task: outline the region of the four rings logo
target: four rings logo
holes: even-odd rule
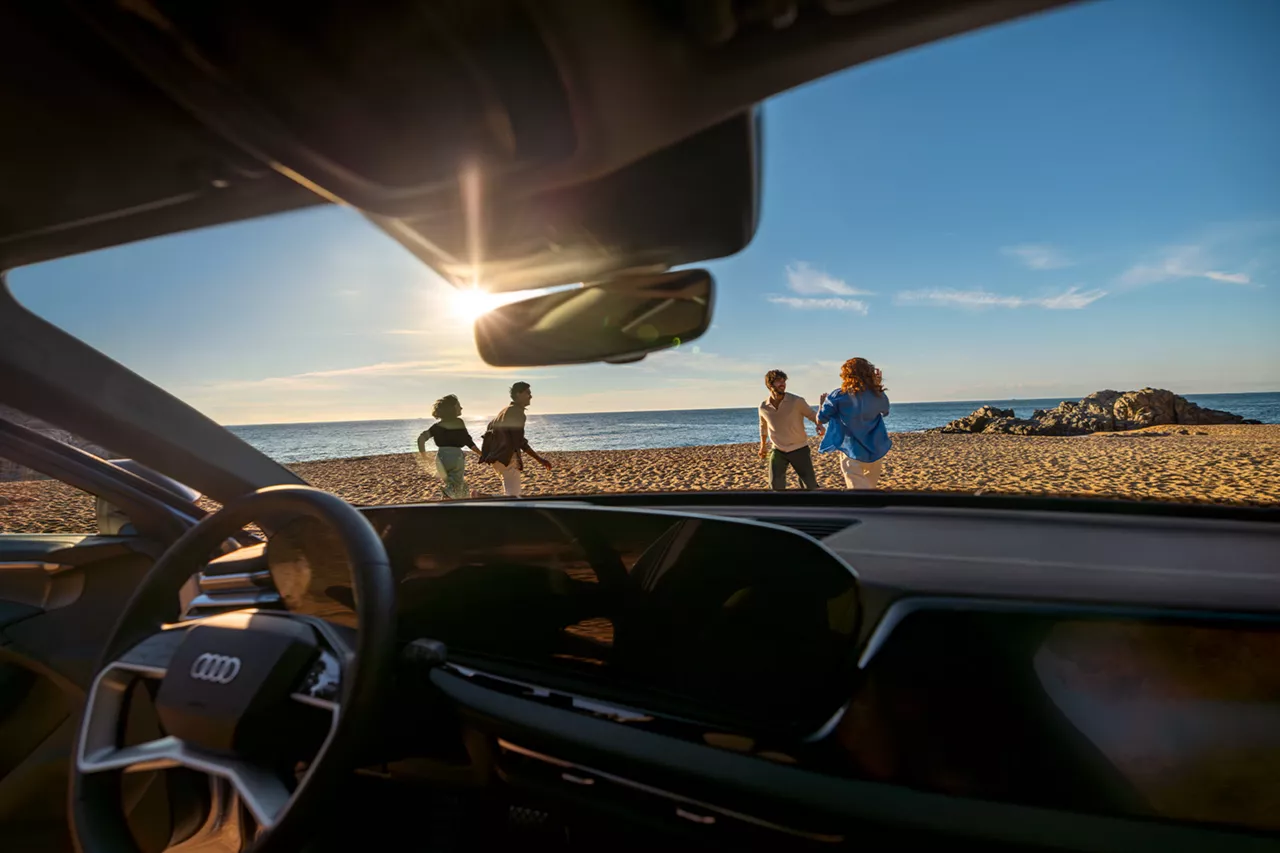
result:
[[[241,669],[241,662],[238,657],[209,653],[203,653],[197,657],[189,673],[194,679],[221,684],[226,684],[235,679]]]

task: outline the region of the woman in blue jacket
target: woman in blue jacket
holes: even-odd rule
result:
[[[883,468],[883,459],[892,446],[883,419],[890,412],[890,404],[882,383],[881,372],[864,358],[851,358],[841,366],[841,387],[829,394],[822,394],[817,420],[829,426],[819,448],[820,452],[840,451],[844,455],[839,461],[847,489],[875,489]]]

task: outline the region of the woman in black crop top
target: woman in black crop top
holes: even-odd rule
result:
[[[462,407],[456,395],[448,395],[434,402],[431,415],[439,420],[419,435],[417,441],[420,455],[425,455],[427,439],[433,440],[437,446],[436,461],[436,471],[442,482],[444,494],[447,499],[464,498],[469,496],[465,481],[465,458],[461,448],[470,447],[473,452],[480,453],[461,418]]]

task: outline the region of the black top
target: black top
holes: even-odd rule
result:
[[[428,439],[433,440],[438,447],[471,447],[474,451],[479,452],[474,441],[465,427],[451,428],[444,427],[438,422],[419,435],[418,439],[419,451],[425,451],[425,444]]]

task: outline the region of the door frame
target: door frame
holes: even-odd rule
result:
[[[60,481],[89,494],[107,500],[128,515],[139,535],[166,545],[170,544],[208,513],[171,492],[92,454],[0,417],[0,456]]]

